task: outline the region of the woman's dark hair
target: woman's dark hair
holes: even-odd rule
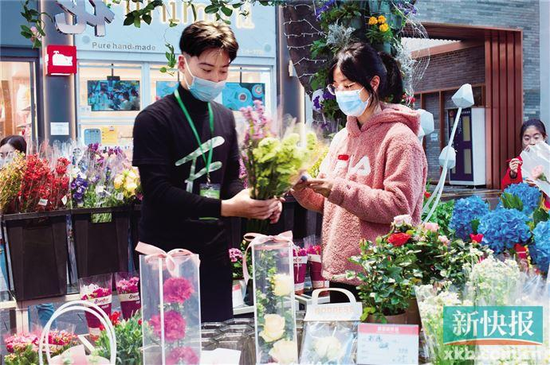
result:
[[[26,153],[27,145],[26,141],[25,140],[22,136],[16,135],[9,135],[11,136],[7,136],[0,141],[0,147],[1,147],[7,144],[11,145],[14,149],[22,153]]]
[[[401,72],[396,60],[390,55],[382,52],[378,53],[373,47],[366,43],[358,42],[347,46],[338,52],[331,64],[329,71],[328,80],[329,84],[334,83],[334,71],[338,66],[348,80],[361,84],[378,101],[387,99],[392,103],[401,103],[403,92],[403,82]],[[374,91],[370,83],[374,76],[380,77],[380,83],[377,92]]]
[[[536,128],[543,136],[546,139],[547,135],[546,129],[544,124],[541,120],[537,119],[529,119],[522,124],[520,131],[520,141],[523,141],[523,136],[527,128],[531,127],[531,126]]]

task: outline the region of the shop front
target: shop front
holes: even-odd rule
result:
[[[111,3],[111,9],[115,14],[115,20],[106,26],[106,37],[96,37],[93,28],[89,27],[84,33],[75,36],[75,42],[78,52],[78,70],[76,80],[76,138],[85,144],[98,143],[108,146],[120,146],[126,150],[132,147],[132,131],[135,118],[140,111],[152,103],[172,92],[179,82],[179,75],[176,70],[160,71],[166,64],[167,44],[173,45],[177,57],[179,53],[179,39],[184,28],[194,21],[193,10],[185,4],[172,1],[162,8],[154,11],[151,25],[143,24],[140,29],[133,26],[123,26],[123,20],[127,12],[135,10],[139,3],[124,1],[119,4]],[[229,19],[240,46],[238,56],[231,66],[226,88],[217,101],[238,112],[241,107],[252,105],[253,100],[262,100],[271,112],[275,112],[276,98],[276,56],[275,7],[257,6],[250,7],[248,18],[235,14]],[[196,3],[197,20],[212,19],[204,11],[206,4]],[[170,27],[169,22],[176,23],[176,27]]]

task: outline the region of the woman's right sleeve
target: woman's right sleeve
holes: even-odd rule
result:
[[[501,188],[502,190],[506,189],[509,185],[521,183],[523,181],[520,168],[519,170],[518,168],[518,174],[517,172],[516,178],[512,178],[510,175],[511,170],[508,168],[501,182]]]

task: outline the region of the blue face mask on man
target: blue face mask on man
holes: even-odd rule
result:
[[[225,87],[226,81],[215,82],[207,80],[197,77],[193,75],[190,69],[189,63],[186,58],[187,67],[189,74],[193,77],[193,81],[190,85],[184,76],[184,79],[188,89],[195,98],[205,102],[209,102],[215,99],[222,91]]]
[[[341,111],[348,116],[359,117],[364,113],[368,106],[371,96],[368,97],[366,101],[362,101],[360,94],[364,88],[358,90],[346,91],[336,91],[335,95],[337,100],[337,102]]]

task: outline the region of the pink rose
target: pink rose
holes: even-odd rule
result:
[[[543,174],[543,168],[540,164],[539,166],[534,167],[531,172],[532,178],[536,180],[537,179]]]
[[[444,235],[438,237],[438,241],[448,246],[450,244],[450,240]]]
[[[165,340],[169,342],[173,342],[184,338],[186,329],[186,322],[179,312],[171,310],[164,313],[164,328]],[[149,321],[149,323],[152,327],[155,334],[160,338],[161,336],[161,324],[160,315],[154,315]]]
[[[167,303],[183,303],[190,298],[194,291],[193,285],[185,278],[170,278],[166,280],[163,286],[164,294],[164,301]]]
[[[195,352],[191,347],[179,347],[172,350],[168,356],[166,360],[166,365],[174,365],[182,363],[182,362],[189,365],[199,364],[199,358]]]
[[[412,225],[412,217],[409,215],[400,215],[395,217],[394,218],[393,225],[397,227],[400,227],[404,225]]]
[[[428,222],[424,224],[424,229],[428,231],[434,232],[438,232],[439,228],[439,225],[436,223]]]

